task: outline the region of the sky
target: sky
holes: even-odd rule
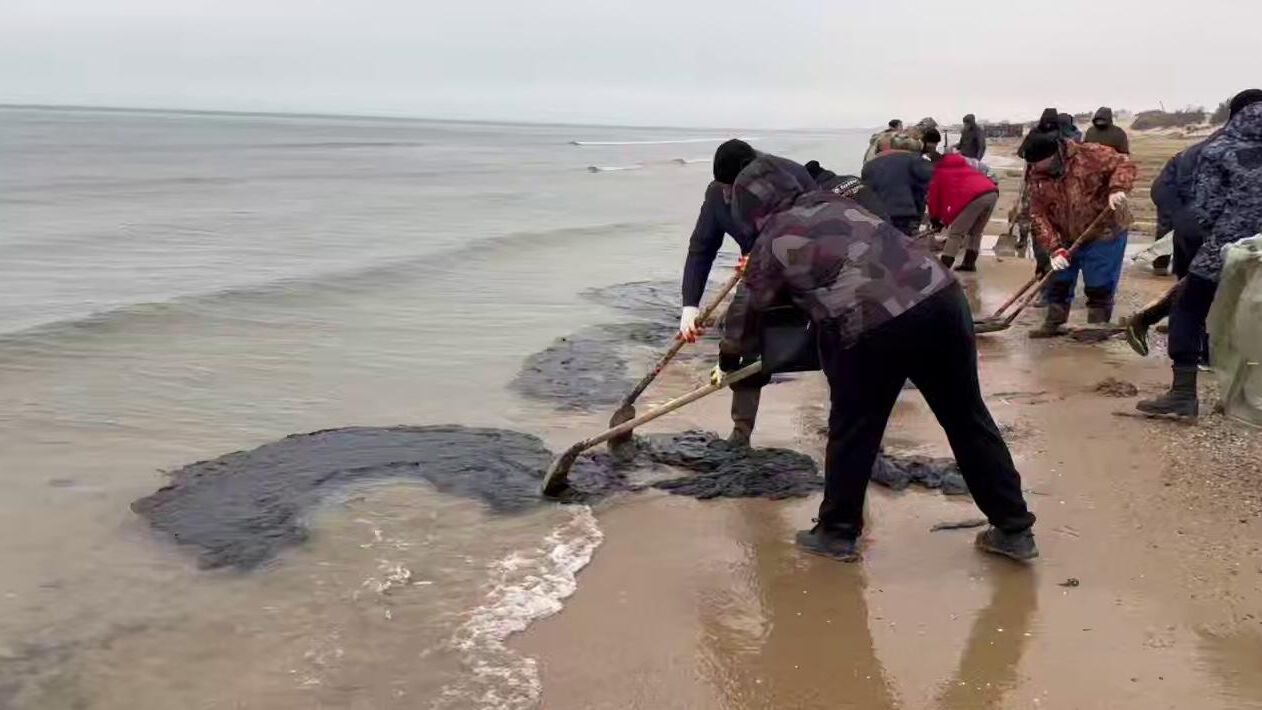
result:
[[[1202,105],[1210,108],[1241,89],[1262,84],[1256,29],[1262,25],[1262,1],[1208,0],[1179,4],[1163,0],[981,0],[971,3],[851,0],[634,0],[0,0],[0,102],[247,111],[303,112],[540,122],[759,128],[874,127],[894,116],[913,121],[928,114],[948,123],[971,111],[984,119],[1035,120],[1045,105],[1078,112],[1104,105],[1134,110]]]

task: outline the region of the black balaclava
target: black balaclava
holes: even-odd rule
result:
[[[731,139],[720,145],[716,151],[713,164],[713,174],[716,181],[722,184],[731,185],[744,167],[755,159],[756,153],[748,143],[738,139]]]
[[[1234,117],[1240,111],[1252,104],[1262,102],[1262,90],[1256,89],[1248,89],[1237,94],[1229,103],[1230,116]]]

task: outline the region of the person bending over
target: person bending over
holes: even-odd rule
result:
[[[894,403],[908,378],[916,385],[944,429],[973,499],[992,524],[975,541],[982,550],[1024,561],[1038,556],[1032,530],[1036,517],[1028,510],[1011,455],[981,396],[973,322],[962,287],[923,244],[907,237],[852,199],[815,188],[814,182],[801,180],[787,160],[762,154],[741,170],[733,186],[733,210],[737,225],[757,236],[745,270],[750,302],[740,328],[747,352],[758,351],[758,312],[789,300],[809,314],[818,334],[821,364],[829,385],[831,404],[825,466],[825,491],[816,526],[798,533],[796,543],[807,552],[845,561],[858,560],[866,489]],[[724,372],[741,364],[720,359]],[[935,357],[923,356],[929,347]]]

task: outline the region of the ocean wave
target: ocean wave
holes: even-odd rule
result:
[[[305,291],[346,293],[379,288],[401,279],[413,279],[425,269],[443,270],[456,261],[468,260],[470,253],[485,256],[499,249],[516,250],[523,241],[535,246],[548,242],[567,243],[604,235],[632,232],[660,227],[662,222],[633,222],[562,228],[553,230],[513,232],[468,243],[458,247],[398,259],[382,263],[369,263],[342,269],[284,276],[263,282],[229,286],[220,289],[196,293],[176,294],[164,299],[115,305],[93,311],[42,321],[27,321],[7,331],[0,331],[0,346],[19,344],[31,340],[40,341],[78,334],[116,329],[135,319],[168,318],[224,303],[235,303],[241,300],[300,295]]]
[[[693,138],[646,140],[606,141],[586,141],[574,140],[570,141],[570,145],[582,147],[603,146],[624,146],[681,144],[698,143],[720,143],[727,139],[716,137],[709,137],[705,138]]]
[[[493,708],[522,709],[536,707],[542,688],[536,661],[509,648],[505,643],[508,637],[524,630],[535,621],[555,614],[563,608],[563,601],[577,590],[577,573],[587,565],[604,537],[590,508],[574,506],[568,509],[569,519],[552,531],[535,550],[512,552],[490,566],[491,577],[484,603],[470,612],[451,638],[451,646],[460,652],[469,673],[460,680],[445,687],[431,705],[434,710],[453,708]]]
[[[685,165],[705,163],[709,163],[712,158],[673,158],[670,162],[681,165]]]
[[[632,164],[634,165],[620,166],[588,166],[587,170],[592,173],[611,172],[629,171],[642,169],[645,166],[641,164]]]

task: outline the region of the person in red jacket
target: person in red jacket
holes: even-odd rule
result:
[[[976,261],[979,254],[981,238],[997,204],[998,186],[970,164],[961,154],[949,154],[942,158],[935,168],[929,187],[927,199],[927,210],[932,223],[936,226],[944,225],[946,229],[946,242],[941,260],[949,269],[953,264],[962,244],[965,249],[964,257],[956,271],[976,272]]]

